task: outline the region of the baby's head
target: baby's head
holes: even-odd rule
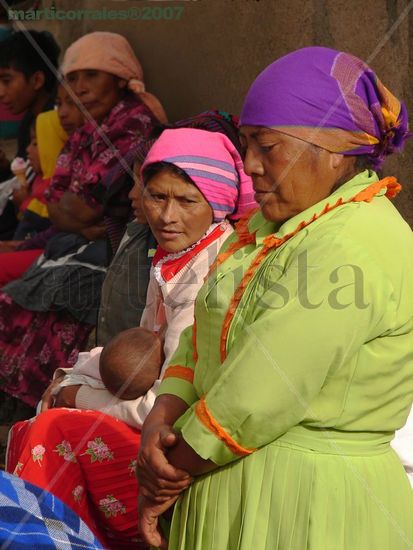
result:
[[[100,357],[99,369],[101,378],[108,391],[122,399],[135,399],[145,394],[152,386],[159,375],[163,359],[163,352],[162,343],[156,334],[141,327],[126,330],[120,333],[105,346]]]

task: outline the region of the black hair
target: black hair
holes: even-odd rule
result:
[[[34,130],[32,131],[36,132],[36,117],[34,117],[30,120],[29,127],[29,131],[30,131]]]
[[[186,172],[179,167],[171,163],[163,161],[159,161],[149,165],[144,171],[143,174],[144,185],[146,185],[154,176],[163,171],[167,171],[183,179],[187,183],[194,185],[194,181],[188,176]]]
[[[17,4],[18,4],[20,0],[8,0],[6,6],[2,4],[0,4],[0,19],[7,19],[10,23],[8,13],[10,8],[11,8]]]
[[[355,163],[355,167],[358,173],[362,172],[366,170],[373,170],[373,164],[371,158],[367,155],[357,155],[356,158]]]
[[[2,42],[0,50],[0,68],[11,68],[23,73],[26,79],[30,78],[35,72],[39,71],[43,72],[45,79],[44,89],[50,93],[54,90],[56,83],[56,72],[58,65],[58,58],[60,53],[60,49],[52,34],[47,31],[40,31],[31,30],[27,31],[19,31],[14,33]],[[35,48],[31,42],[30,38],[25,35],[29,35],[39,48]]]
[[[164,130],[169,129],[171,130],[185,128],[199,129],[211,132],[218,132],[225,135],[232,143],[242,157],[243,149],[240,140],[238,118],[224,111],[210,110],[188,118],[178,121],[174,123],[164,124],[159,123],[153,127],[150,136],[151,139],[158,139]]]

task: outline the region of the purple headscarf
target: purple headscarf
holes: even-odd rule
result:
[[[308,47],[288,54],[270,65],[256,78],[247,95],[241,117],[241,125],[272,127],[279,131],[329,150],[347,155],[367,155],[375,168],[379,168],[387,155],[400,150],[409,134],[406,107],[383,85],[369,66],[353,55],[322,47]]]

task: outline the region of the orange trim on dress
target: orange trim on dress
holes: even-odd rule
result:
[[[225,251],[217,255],[216,259],[211,265],[205,280],[206,281],[211,273],[220,265],[223,263],[238,250],[249,244],[255,243],[255,233],[250,234],[248,230],[248,223],[251,218],[259,209],[255,209],[249,211],[241,217],[235,226],[235,231],[238,237],[238,240],[232,242]]]
[[[167,378],[172,377],[188,381],[188,382],[193,383],[194,376],[194,372],[191,368],[178,365],[174,365],[167,368],[163,376],[163,380]]]
[[[231,323],[246,288],[252,278],[262,262],[270,251],[277,248],[294,236],[300,231],[318,219],[323,215],[342,205],[354,202],[370,202],[382,189],[387,188],[386,196],[393,199],[401,189],[401,186],[394,177],[387,177],[372,184],[358,193],[350,199],[345,200],[340,197],[335,204],[331,205],[327,203],[321,212],[312,216],[310,220],[300,222],[296,229],[281,238],[270,235],[263,240],[263,247],[253,260],[236,290],[229,305],[222,327],[220,343],[220,355],[222,363],[225,359],[226,355],[227,339]],[[255,234],[250,234],[248,228],[248,219],[242,219],[235,229],[238,235],[238,240],[231,244],[227,251],[217,257],[214,267],[216,267],[222,263],[232,254],[237,250],[248,244],[255,242]]]
[[[198,418],[205,427],[221,440],[222,440],[232,453],[238,456],[245,456],[253,453],[257,449],[248,449],[243,447],[236,442],[212,416],[205,403],[205,397],[202,397],[196,406],[195,413]]]
[[[374,197],[384,188],[388,189],[385,194],[388,198],[392,199],[401,191],[402,187],[398,182],[396,178],[392,177],[387,177],[372,184],[368,187],[360,192],[348,202],[354,201],[355,202],[371,202]]]

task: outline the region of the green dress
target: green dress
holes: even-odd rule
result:
[[[243,244],[213,271],[198,295],[195,310],[196,327],[185,330],[158,393],[173,394],[185,399],[189,408],[176,424],[183,437],[200,456],[216,463],[220,468],[197,479],[176,503],[171,526],[169,550],[397,550],[413,548],[413,494],[401,463],[389,444],[396,430],[405,424],[413,398],[413,235],[382,190],[371,200],[349,200],[378,180],[376,174],[366,171],[340,187],[333,195],[278,227],[257,213],[248,222],[248,232],[241,237]],[[271,234],[280,239],[249,272],[250,277],[236,304],[232,300],[234,292]],[[238,238],[234,233],[221,250],[229,249]]]

